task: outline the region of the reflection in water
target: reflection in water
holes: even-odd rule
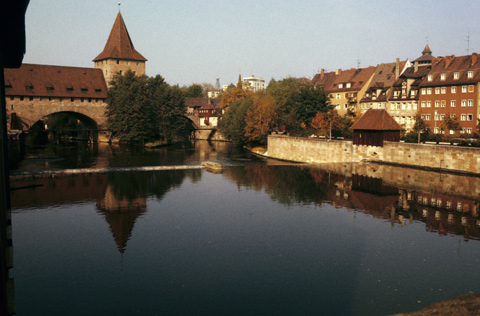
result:
[[[189,148],[179,147],[154,151],[154,155],[165,163],[180,164],[197,163],[204,159],[222,162],[226,167],[221,175],[198,170],[181,170],[157,172],[128,172],[27,179],[12,182],[12,186],[42,185],[12,192],[16,257],[15,273],[19,313],[34,314],[154,314],[204,315],[221,314],[315,315],[325,313],[331,315],[382,315],[419,309],[432,302],[480,290],[471,276],[478,261],[479,219],[480,178],[435,173],[390,166],[363,164],[328,164],[317,166],[277,164],[246,155],[226,144],[213,146],[205,142]],[[115,152],[118,148],[102,158],[108,166],[152,162],[149,158],[133,158],[138,154]],[[470,241],[462,250],[455,244]],[[466,275],[457,275],[459,267]],[[445,239],[445,235],[462,237]],[[118,262],[119,251],[123,260]]]

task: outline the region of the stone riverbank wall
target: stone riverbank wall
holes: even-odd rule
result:
[[[330,141],[326,139],[294,137],[290,137],[271,135],[268,139],[268,156],[273,158],[292,161],[312,163],[351,162],[371,161],[372,162],[392,164],[435,170],[466,173],[480,174],[480,149],[476,148],[462,147],[443,145],[413,144],[409,143],[385,142],[383,147],[353,145],[353,141]]]

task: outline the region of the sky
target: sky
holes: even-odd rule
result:
[[[289,77],[312,77],[322,69],[330,71],[360,67],[376,66],[381,63],[395,62],[396,58],[413,60],[419,58],[427,42],[434,56],[461,55],[480,51],[480,0],[405,0],[401,1],[387,0],[360,1],[356,0],[240,0],[121,0],[120,10],[136,50],[147,58],[146,71],[148,76],[162,75],[169,84],[190,85],[194,83],[215,83],[218,76],[221,85],[236,83],[240,73],[242,77],[253,76],[263,78],[268,82],[272,79],[279,80]],[[93,67],[93,60],[103,49],[119,9],[118,0],[30,0],[26,15],[26,31],[27,51],[24,58],[24,63],[85,67]]]

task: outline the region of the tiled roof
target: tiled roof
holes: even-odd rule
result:
[[[370,109],[351,127],[349,128],[352,130],[378,130],[391,131],[404,130],[388,113],[385,109]]]
[[[125,24],[120,12],[119,12],[117,16],[107,41],[103,51],[93,60],[94,62],[106,59],[118,59],[138,61],[147,61],[147,59],[141,55],[138,51],[136,51],[132,42]]]
[[[185,100],[185,105],[188,107],[206,109],[219,109],[220,107],[220,100],[222,99],[216,98],[198,98],[186,97]]]
[[[429,73],[432,77],[430,82],[427,75],[422,81],[421,84],[422,87],[429,86],[440,86],[451,85],[470,84],[474,84],[480,81],[480,55],[473,53],[472,55],[460,56],[456,57],[456,56],[437,57]],[[470,78],[468,78],[468,71],[472,71],[474,75]],[[458,75],[458,79],[454,79],[454,75],[457,71]],[[440,76],[445,73],[445,77],[443,80]]]
[[[97,98],[107,98],[107,88],[103,74],[101,69],[58,66],[31,64],[23,64],[19,69],[5,69],[5,83],[6,87],[5,91],[7,96],[31,96],[54,97],[74,97]]]
[[[355,68],[344,70],[339,71],[339,73],[335,72],[330,73],[325,75],[329,80],[325,82],[323,86],[326,92],[331,93],[338,92],[355,91],[359,91],[368,81],[375,71],[376,67],[370,66],[371,67],[355,69]],[[347,83],[350,83],[350,87],[347,89]]]
[[[428,43],[422,52],[422,54],[431,54],[432,52],[428,45]]]

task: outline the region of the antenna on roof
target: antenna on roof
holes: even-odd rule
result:
[[[121,2],[118,2],[118,7],[120,13],[120,10]]]
[[[361,65],[360,60],[359,54],[359,50],[358,48],[357,57],[357,67],[359,70],[360,67],[360,63]]]
[[[467,55],[470,55],[470,39],[469,30],[467,33],[467,41],[466,39],[467,43],[467,48],[466,52],[467,50]]]

